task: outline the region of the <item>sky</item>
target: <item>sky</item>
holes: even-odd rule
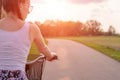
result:
[[[33,10],[32,11],[28,16],[26,20],[31,21],[38,21],[43,22],[47,20],[56,20],[71,21],[69,20],[74,21],[79,21],[84,23],[88,20],[92,20],[91,19],[99,21],[102,25],[103,26],[101,26],[104,31],[107,31],[110,25],[112,25],[115,29],[117,33],[120,33],[120,27],[119,29],[120,23],[120,4],[119,6],[120,0],[31,0],[31,5],[33,6]]]

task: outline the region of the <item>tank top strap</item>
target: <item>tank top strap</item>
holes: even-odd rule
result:
[[[29,24],[29,22],[25,22],[23,26],[23,30],[27,30],[25,31],[29,32],[29,27],[30,29]]]
[[[25,22],[23,26],[23,29],[20,31],[23,31],[19,33],[24,35],[24,40],[26,37],[29,41],[30,40],[31,43],[29,32],[30,28],[29,24],[30,26],[30,23],[29,22]],[[26,36],[25,37],[25,35],[26,35]]]

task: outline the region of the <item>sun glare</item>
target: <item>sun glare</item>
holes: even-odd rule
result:
[[[44,20],[47,19],[45,20],[50,19],[54,19],[52,20],[60,19],[64,19],[65,15],[67,15],[67,11],[65,11],[65,7],[64,9],[65,5],[64,2],[59,0],[45,0],[44,4],[42,4],[36,5],[35,3],[33,10],[29,15],[29,17],[28,15],[29,20],[34,21],[35,19],[39,20],[43,19],[41,18],[44,17]],[[42,17],[38,17],[41,16],[42,16]],[[41,19],[38,19],[39,18]]]
[[[61,18],[63,18],[66,13],[65,8],[64,10],[64,5],[61,1],[55,0],[48,0],[48,4],[45,6],[47,6],[47,10],[50,15],[48,16],[50,17],[54,17],[54,19]]]
[[[29,14],[28,19],[28,20],[33,21],[37,20],[43,22],[46,20],[64,20],[62,21],[70,20],[74,20],[72,21],[76,20],[80,20],[78,19],[85,21],[86,17],[88,17],[89,13],[86,8],[81,6],[82,5],[75,5],[68,3],[64,0],[44,0],[43,2],[39,1],[41,2],[38,2],[35,4],[34,5],[33,11]],[[34,2],[36,1],[32,2],[32,3],[36,3]]]

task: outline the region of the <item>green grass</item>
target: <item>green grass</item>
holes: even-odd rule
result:
[[[39,56],[40,54],[40,53],[36,47],[34,43],[33,42],[29,53],[28,60],[33,60]]]
[[[64,39],[68,39],[79,42],[88,46],[99,51],[108,56],[120,62],[120,37],[110,36],[101,36],[97,37],[72,37],[66,38]]]

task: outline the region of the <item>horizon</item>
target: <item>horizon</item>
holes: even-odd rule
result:
[[[31,0],[31,5],[34,6],[32,11],[28,16],[26,20],[29,21],[41,21],[39,22],[43,23],[47,20],[52,20],[57,21],[55,20],[70,21],[79,21],[84,23],[85,22],[88,20],[96,20],[98,21],[103,25],[102,28],[104,31],[108,30],[109,26],[112,25],[115,29],[117,33],[120,33],[119,25],[120,25],[119,21],[120,17],[119,0]]]

